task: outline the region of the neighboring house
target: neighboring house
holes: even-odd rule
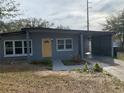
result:
[[[91,41],[91,51],[93,56],[109,56],[111,57],[113,53],[112,48],[112,37],[113,33],[112,32],[94,31],[75,30],[64,30],[60,29],[44,28],[23,28],[21,31],[17,32],[0,33],[0,60],[9,59],[23,59],[27,58],[30,60],[40,60],[43,58],[47,57],[51,57],[54,59],[59,59],[63,60],[66,59],[70,59],[75,56],[80,55],[82,59],[85,57],[85,53],[88,52],[89,42],[90,39]]]

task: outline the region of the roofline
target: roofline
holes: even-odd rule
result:
[[[0,33],[0,35],[13,34],[21,34],[27,32],[25,31],[19,31],[15,32],[6,32]]]
[[[90,30],[90,31],[87,31],[87,30],[76,30],[76,29],[57,29],[57,28],[42,28],[42,27],[31,27],[31,28],[22,28],[21,31],[17,31],[17,32],[3,32],[3,33],[0,33],[0,35],[4,35],[4,34],[19,34],[19,33],[24,33],[26,32],[29,31],[31,32],[35,30],[49,30],[50,32],[51,30],[53,31],[56,32],[57,30],[59,32],[61,31],[61,32],[71,31],[71,33],[76,32],[76,33],[107,33],[107,34],[116,34],[116,32],[108,32],[108,31],[95,31],[95,30]],[[32,31],[31,30],[32,30]]]
[[[28,28],[23,28],[21,29],[22,31],[27,30],[55,30],[68,31],[82,31],[80,32],[84,31],[85,32],[86,31],[87,33],[87,30],[83,30],[73,29],[63,29],[53,28],[49,28],[37,27],[32,27]],[[98,30],[100,31],[96,30],[91,30],[89,31],[98,32],[108,32],[106,31],[102,31]]]
[[[91,30],[89,31],[85,30],[71,29],[62,29],[52,28],[48,28],[36,27],[33,27],[29,28],[24,28],[20,29],[23,31],[36,30],[48,30],[61,31],[70,31],[75,32],[73,31],[84,32],[89,33],[90,32],[94,32],[107,33],[112,33],[113,34],[117,32],[112,32],[104,31],[100,30],[102,31],[98,30],[100,31],[96,30]]]

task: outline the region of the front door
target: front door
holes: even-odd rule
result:
[[[45,57],[52,57],[52,46],[51,39],[42,39],[42,56]]]

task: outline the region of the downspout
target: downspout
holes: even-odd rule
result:
[[[26,31],[26,35],[27,47],[27,61],[30,62],[30,54],[29,41],[29,31]]]
[[[81,48],[80,46],[81,50],[81,54],[80,55],[82,60],[84,57],[84,51],[83,47],[84,49],[83,44],[83,33],[80,33],[80,44]]]

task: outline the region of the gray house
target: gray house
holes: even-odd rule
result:
[[[23,59],[27,58],[31,60],[40,60],[43,58],[47,57],[51,57],[54,59],[70,59],[75,56],[78,55],[80,55],[82,59],[85,58],[85,53],[89,51],[89,41],[91,41],[91,51],[93,56],[108,56],[112,57],[113,53],[112,48],[112,37],[113,33],[109,32],[97,31],[92,31],[74,30],[67,30],[48,28],[23,28],[21,31],[17,32],[0,33],[0,60],[9,59]]]

